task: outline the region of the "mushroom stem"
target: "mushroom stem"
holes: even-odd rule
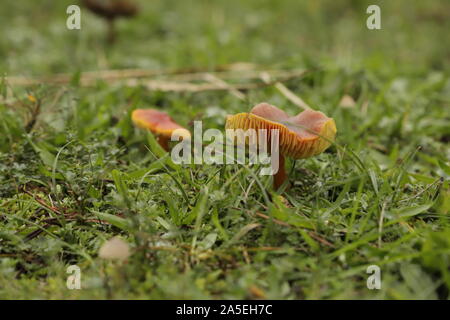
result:
[[[169,138],[168,138],[164,136],[160,135],[161,136],[158,136],[157,140],[158,142],[165,151],[169,151]]]
[[[116,35],[115,24],[114,18],[109,18],[108,20],[107,18],[108,29],[108,33],[107,40],[108,44],[112,44],[114,43],[116,39]]]
[[[274,189],[277,190],[282,186],[287,177],[285,169],[285,161],[284,154],[283,156],[280,152],[279,157],[279,164],[277,173],[274,176]]]

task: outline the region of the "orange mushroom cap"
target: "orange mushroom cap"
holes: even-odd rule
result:
[[[137,109],[132,112],[131,118],[133,122],[139,127],[147,129],[158,135],[168,138],[171,138],[173,132],[178,129],[182,129],[184,131],[180,131],[180,135],[185,138],[190,137],[190,132],[186,129],[176,123],[167,113],[153,109]]]
[[[289,117],[285,112],[276,107],[266,103],[260,103],[254,107],[249,113],[241,113],[227,117],[226,125],[226,129],[241,129],[245,130],[252,129],[267,129],[269,138],[271,129],[279,129],[279,140],[280,154],[297,159],[307,158],[321,153],[327,149],[335,139],[336,131],[336,126],[333,119],[318,111],[306,110],[293,117]]]

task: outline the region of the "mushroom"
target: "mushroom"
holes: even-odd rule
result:
[[[252,129],[265,129],[269,131],[273,129],[279,129],[279,168],[274,177],[274,189],[277,190],[283,184],[287,177],[286,174],[284,161],[286,156],[296,159],[308,158],[319,154],[328,148],[335,139],[336,131],[336,126],[334,120],[321,112],[308,109],[291,118],[283,111],[276,107],[266,103],[261,103],[253,107],[250,113],[241,113],[227,117],[226,125],[226,129],[241,129],[245,130]],[[270,137],[270,133],[266,136]]]
[[[112,260],[126,260],[130,255],[130,249],[128,243],[117,237],[113,237],[113,238],[107,241],[100,247],[99,252],[99,257],[103,259]]]
[[[95,14],[107,20],[108,26],[108,42],[112,44],[115,40],[116,36],[114,24],[115,19],[122,17],[130,18],[136,15],[138,10],[137,6],[133,1],[127,0],[81,0],[83,5]]]
[[[169,151],[169,142],[171,138],[173,132],[178,129],[182,129],[186,132],[180,131],[182,138],[190,137],[190,132],[175,122],[173,120],[167,113],[153,109],[137,109],[132,112],[132,116],[131,116],[133,123],[139,127],[147,129],[154,133],[157,137],[159,143],[163,148],[164,150]]]

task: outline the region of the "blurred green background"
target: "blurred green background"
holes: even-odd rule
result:
[[[448,70],[450,37],[448,38],[450,5],[448,1],[356,1],[307,1],[285,0],[280,1],[258,0],[243,1],[169,0],[139,1],[140,11],[138,17],[128,20],[122,20],[118,23],[119,41],[113,48],[104,46],[105,23],[82,8],[82,29],[78,31],[66,29],[67,6],[78,2],[44,0],[37,2],[4,0],[1,7],[2,36],[0,40],[0,71],[13,75],[36,75],[60,72],[70,72],[114,68],[176,68],[188,66],[212,67],[238,61],[245,61],[274,66],[302,66],[317,65],[350,68],[365,67],[376,69],[379,73],[405,72],[416,73],[432,70]],[[381,8],[382,30],[368,30],[366,26],[366,8],[371,4],[378,4]]]
[[[448,299],[450,284],[449,164],[450,118],[450,1],[377,1],[223,0],[140,0],[138,17],[117,21],[117,41],[112,45],[106,43],[106,22],[82,8],[81,30],[66,29],[66,8],[76,0],[2,0],[0,6],[0,75],[6,76],[0,83],[0,298],[173,298],[372,299]],[[285,85],[314,108],[336,119],[340,149],[332,147],[320,156],[298,162],[290,177],[293,187],[280,198],[270,190],[270,177],[260,178],[275,204],[267,205],[254,178],[227,166],[222,168],[206,165],[172,169],[169,176],[146,149],[147,135],[133,127],[129,115],[135,108],[156,108],[166,111],[179,123],[190,128],[193,120],[202,119],[205,127],[223,129],[226,113],[243,112],[262,100],[276,105],[293,115],[300,109],[272,86],[242,92],[247,96],[243,101],[225,91],[191,92],[164,92],[99,81],[88,87],[79,86],[79,72],[128,68],[167,70],[190,68],[208,70],[238,62],[252,62],[259,69],[312,70],[304,77],[288,80]],[[116,235],[130,244],[133,255],[125,265],[102,261],[97,255],[102,243]],[[73,80],[62,85],[40,84],[27,87],[8,83],[8,77],[42,76],[68,72]],[[73,263],[82,267],[85,290],[66,290],[66,268]],[[382,290],[367,290],[365,269],[370,264],[382,266]],[[367,6],[374,3],[381,7],[381,30],[366,29]],[[77,218],[58,224],[45,224],[54,213],[33,196],[65,213],[78,213]],[[355,103],[344,108],[339,104],[344,95],[351,96]],[[260,217],[256,212],[279,219],[290,227]],[[41,102],[39,111],[28,93]]]

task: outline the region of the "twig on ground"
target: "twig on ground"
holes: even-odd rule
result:
[[[63,214],[58,208],[51,206],[50,206],[43,200],[39,197],[26,190],[25,187],[24,187],[22,191],[33,198],[34,200],[44,207],[53,212],[59,215],[63,215]]]
[[[274,84],[272,83],[247,83],[231,84],[225,87],[223,82],[219,83],[217,79],[222,80],[260,80],[261,71],[255,70],[250,70],[234,69],[230,67],[226,69],[218,67],[215,71],[208,72],[204,71],[199,72],[194,69],[182,69],[165,71],[161,70],[130,69],[118,70],[107,70],[81,73],[79,83],[82,86],[90,86],[95,85],[97,81],[104,81],[110,83],[114,83],[123,80],[129,80],[121,83],[132,86],[145,85],[151,89],[166,91],[191,91],[214,90],[224,90],[232,88],[236,90],[258,88]],[[6,77],[7,81],[10,85],[21,86],[30,86],[44,83],[51,84],[69,84],[73,77],[73,74],[58,74],[54,75],[41,77]],[[284,81],[302,76],[308,71],[302,70],[269,70],[263,71],[279,81]],[[215,77],[216,84],[206,83],[190,83],[193,81],[211,81],[211,74]],[[138,80],[150,79],[150,81],[139,82]]]

